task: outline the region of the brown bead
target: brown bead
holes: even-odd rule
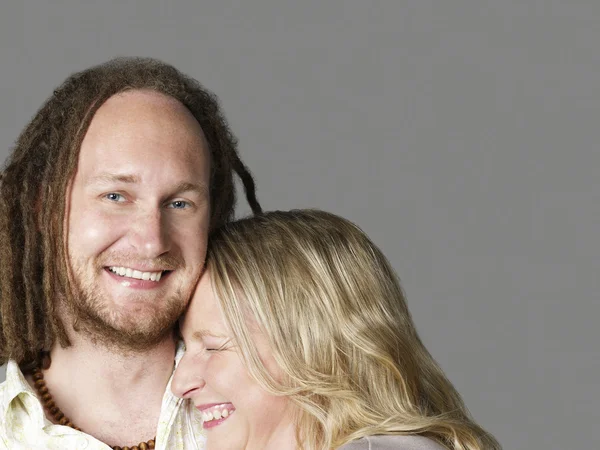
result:
[[[39,368],[33,370],[34,385],[43,402],[45,408],[53,416],[54,420],[61,425],[70,427],[81,432],[81,429],[73,424],[70,420],[58,407],[53,399],[43,378],[43,374]],[[114,450],[146,450],[155,448],[155,440],[153,438],[147,442],[142,442],[136,446],[130,447],[126,446],[124,447],[116,446],[110,447]],[[42,363],[44,369],[49,368],[50,364],[49,354],[45,353],[43,358]]]
[[[46,370],[50,368],[51,362],[50,354],[48,353],[44,353],[41,360],[41,365],[43,370]]]

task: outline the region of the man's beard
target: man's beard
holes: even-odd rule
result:
[[[172,333],[173,327],[185,309],[189,295],[179,290],[166,297],[159,300],[162,304],[150,315],[146,310],[143,317],[136,317],[133,313],[114,309],[112,303],[104,297],[108,295],[99,290],[94,284],[93,280],[86,280],[86,265],[78,265],[73,268],[72,289],[72,296],[68,304],[72,319],[72,325],[75,332],[85,335],[93,342],[116,351],[127,353],[132,352],[143,352],[156,346]]]

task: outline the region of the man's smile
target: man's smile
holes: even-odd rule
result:
[[[161,278],[164,272],[168,271],[142,271],[126,267],[115,266],[111,266],[107,268],[113,273],[122,277],[131,278],[141,280],[148,280],[158,282]]]

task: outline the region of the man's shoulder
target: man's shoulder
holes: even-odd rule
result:
[[[0,383],[0,396],[1,396],[3,392],[7,389],[7,382],[6,378],[1,382]]]
[[[9,391],[13,391],[12,390],[9,385],[9,381],[5,379],[4,381],[0,382],[0,426],[3,422],[4,418],[3,418],[6,408],[8,402],[10,401],[9,396]]]
[[[430,439],[416,435],[374,435],[355,440],[341,447],[340,450],[445,450],[443,447]]]
[[[0,405],[1,413],[4,413],[7,405],[15,396],[24,391],[27,391],[29,387],[25,378],[21,372],[17,363],[11,360],[10,359],[5,367],[6,369],[4,381],[0,383]]]
[[[26,382],[15,361],[9,361],[6,366],[6,379],[0,383],[0,450],[11,448],[18,449],[27,448],[9,439],[9,433],[23,433],[20,427],[18,421],[15,421],[10,408],[15,398],[27,389]]]
[[[7,398],[8,382],[6,379],[0,383],[0,450],[9,449],[8,444],[6,440],[6,433],[5,429],[6,419],[5,415],[6,413],[8,399]]]

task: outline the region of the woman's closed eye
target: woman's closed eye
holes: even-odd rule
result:
[[[206,344],[204,344],[204,348],[206,352],[213,353],[219,352],[228,349],[229,345],[229,340],[226,341],[226,342],[218,344],[214,343]]]

